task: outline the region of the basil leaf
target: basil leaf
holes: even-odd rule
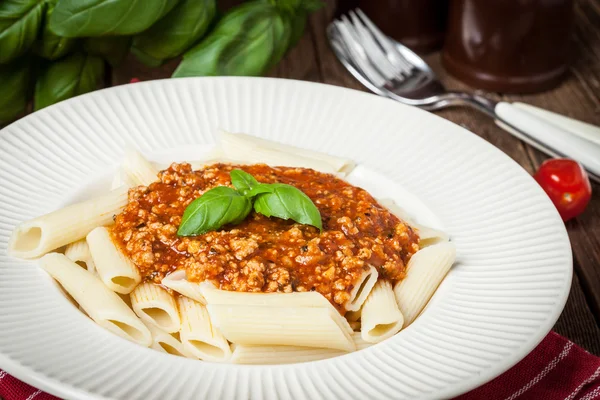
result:
[[[150,66],[159,66],[166,60],[178,57],[202,37],[206,32],[216,14],[216,0],[181,0],[171,11],[147,30],[135,36],[133,40],[132,53],[142,62]]]
[[[45,3],[40,0],[2,0],[0,4],[0,64],[4,64],[24,54],[33,44],[39,32],[41,26]]]
[[[201,196],[190,203],[184,212],[177,234],[180,236],[188,236],[199,235],[219,228],[227,224],[235,224],[239,223],[245,219],[252,209],[252,205],[251,201],[232,188],[221,186],[212,189],[206,192]]]
[[[104,63],[101,58],[76,52],[75,54],[51,63],[48,67],[43,70],[36,83],[34,99],[34,108],[37,110],[74,96],[89,92],[96,89],[104,74]]]
[[[182,61],[174,72],[173,77],[197,76],[259,76],[265,74],[269,68],[280,60],[288,46],[291,33],[291,21],[271,4],[261,1],[253,1],[241,5],[232,9],[221,19],[213,31],[204,39],[185,53]]]
[[[106,37],[96,37],[88,38],[84,43],[84,50],[90,54],[104,58],[113,67],[119,66],[123,62],[129,51],[131,44],[131,37],[127,36],[108,36]]]
[[[238,191],[244,195],[255,187],[261,184],[252,176],[252,175],[242,170],[237,169],[230,172],[230,176],[232,184]]]
[[[245,196],[251,198],[263,193],[273,193],[275,187],[271,184],[263,184],[261,183],[253,188],[245,194]]]
[[[177,4],[178,0],[60,0],[57,5],[50,20],[50,29],[58,35],[68,37],[100,36],[107,35],[132,35],[146,30],[166,14]]]
[[[29,86],[31,66],[29,58],[23,58],[6,65],[0,65],[0,88],[2,88],[2,94],[0,97],[0,124],[11,121],[24,112],[28,101],[28,96],[30,93]]]
[[[259,213],[269,217],[273,216],[283,219],[291,219],[299,223],[315,226],[322,231],[322,225],[321,216],[318,209],[309,197],[303,192],[291,185],[277,183],[269,185],[273,188],[273,193],[265,193],[258,195],[254,203],[254,210]]]
[[[77,39],[71,38],[67,38],[57,35],[50,30],[49,25],[49,19],[53,12],[57,0],[49,0],[44,18],[44,22],[40,39],[36,44],[35,49],[35,53],[41,57],[50,60],[55,60],[64,56],[70,52],[77,42]]]

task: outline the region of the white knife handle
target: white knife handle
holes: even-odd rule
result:
[[[525,103],[515,102],[513,105],[518,108],[528,112],[574,134],[600,145],[600,127],[574,119],[567,117],[563,115],[546,110],[542,108],[536,107]]]
[[[587,140],[573,134],[557,125],[551,123],[546,120],[507,102],[500,102],[495,107],[495,112],[497,121],[500,126],[514,133],[515,132],[522,138],[536,147],[549,150],[556,155],[571,158],[579,162],[590,172],[599,177],[600,175],[600,146]],[[543,146],[535,146],[535,142],[539,143]],[[534,140],[526,140],[529,138]]]

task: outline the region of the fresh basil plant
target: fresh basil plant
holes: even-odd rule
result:
[[[235,190],[229,187],[221,186],[211,189],[188,205],[184,213],[178,232],[178,236],[193,236],[202,234],[229,224],[237,224],[243,221],[254,207],[255,212],[262,214],[268,217],[275,217],[283,219],[291,219],[299,223],[313,226],[322,231],[322,221],[318,209],[309,197],[296,187],[282,183],[267,184],[258,182],[252,175],[240,170],[234,170],[229,173]]]
[[[57,35],[49,29],[49,20],[52,14],[57,1],[58,0],[49,0],[47,3],[47,7],[45,12],[43,25],[40,36],[35,47],[35,53],[41,57],[50,60],[56,60],[68,54],[75,46],[78,40],[74,38],[68,38]]]
[[[26,107],[30,83],[30,60],[26,58],[22,58],[10,64],[0,65],[0,86],[1,90],[0,101],[0,123],[7,122],[13,119],[24,111]]]
[[[32,46],[37,37],[40,30],[45,5],[44,1],[38,0],[2,0],[0,3],[0,64],[4,64],[9,62],[26,53],[28,49]]]
[[[50,29],[58,35],[66,37],[78,37],[112,35],[132,35],[146,30],[167,13],[177,4],[178,0],[59,0],[50,20]]]
[[[98,56],[106,60],[111,66],[116,67],[122,63],[130,50],[132,39],[128,36],[106,36],[104,37],[90,37],[84,41],[84,50],[91,55]]]
[[[97,86],[104,73],[104,63],[102,59],[98,57],[81,53],[76,53],[72,55],[50,64],[41,73],[36,84],[34,98],[34,109],[38,110],[62,100],[94,90]]]
[[[105,62],[116,68],[130,52],[148,66],[157,66],[183,55],[183,59],[172,76],[265,75],[302,36],[309,13],[322,6],[321,0],[250,0],[230,9],[223,15],[217,15],[217,0],[0,0],[0,79],[3,84],[3,97],[0,101],[0,123],[9,122],[22,113],[33,96],[35,110],[98,88],[104,74]],[[17,88],[24,88],[20,94],[13,91]],[[15,72],[25,65],[24,71]],[[29,90],[35,84],[35,92]]]
[[[168,14],[147,30],[135,36],[133,40],[132,53],[142,62],[150,66],[159,66],[165,61],[176,57],[187,50],[205,34],[216,14],[216,0],[181,0]]]

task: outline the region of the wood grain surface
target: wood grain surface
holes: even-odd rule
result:
[[[591,202],[584,214],[566,224],[573,250],[574,260],[574,277],[571,291],[566,307],[553,329],[596,355],[600,354],[600,185],[593,184],[593,194]],[[572,40],[573,60],[567,78],[558,88],[539,94],[523,96],[504,96],[494,93],[485,93],[496,100],[522,101],[600,126],[600,0],[577,0],[575,29]],[[326,7],[311,16],[307,30],[299,43],[269,75],[275,77],[305,80],[341,86],[366,91],[339,63],[330,49],[326,39],[325,30],[333,15],[335,8],[335,0],[325,0]],[[544,155],[497,127],[491,119],[473,110],[462,108],[452,108],[435,113],[462,126],[480,136],[510,156],[528,172],[533,173],[544,159]],[[123,65],[106,73],[105,86],[124,84],[134,77],[145,80],[169,78],[180,60],[174,60],[159,68],[146,68],[130,55]],[[427,55],[427,60],[444,83],[449,89],[472,91],[472,89],[446,74],[440,64],[439,54]]]

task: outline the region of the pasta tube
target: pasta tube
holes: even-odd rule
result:
[[[246,364],[269,365],[298,363],[321,360],[339,356],[349,353],[345,351],[334,349],[293,346],[250,345],[243,345],[235,344],[230,362],[237,364]],[[373,345],[372,343],[366,342],[361,338],[360,332],[352,333],[352,338],[358,351]]]
[[[130,295],[132,307],[134,311],[142,321],[148,325],[154,325],[168,333],[178,332],[181,327],[181,322],[179,313],[176,302],[172,295],[162,288],[154,284],[146,282],[138,285]]]
[[[150,347],[155,350],[178,356],[196,359],[194,355],[184,347],[180,340],[180,336],[179,332],[172,333],[168,333],[151,324],[146,324],[152,336],[152,343]]]
[[[442,231],[418,224],[414,223],[413,226],[416,230],[419,236],[419,247],[422,248],[436,244],[441,242],[445,242],[449,241],[449,235]]]
[[[147,186],[158,180],[158,171],[140,152],[133,150],[127,151],[127,153],[122,166],[123,170],[130,181],[135,185],[140,185]]]
[[[121,188],[101,197],[74,204],[37,218],[24,222],[15,228],[8,245],[9,255],[20,258],[37,258],[48,252],[83,238],[93,229],[98,226],[107,225],[113,222],[113,216],[121,212],[127,203],[127,191]]]
[[[361,332],[355,332],[351,335],[357,351],[364,349],[373,345],[373,343],[369,342],[363,340]]]
[[[141,281],[141,277],[137,268],[130,259],[123,254],[112,241],[109,230],[105,227],[98,227],[88,234],[86,239],[99,276],[106,286],[112,290],[119,293],[126,294],[130,293]]]
[[[375,285],[377,281],[378,277],[378,272],[376,268],[372,266],[369,266],[368,270],[364,271],[364,272],[359,281],[355,286],[350,294],[350,298],[345,305],[346,311],[355,311],[359,310],[367,298],[370,292]]]
[[[234,134],[219,129],[219,136],[222,150],[226,158],[238,160],[243,160],[249,163],[263,163],[275,166],[283,165],[295,167],[301,167],[312,168],[322,172],[335,173],[339,172],[348,173],[355,167],[355,163],[349,159],[337,157],[322,153],[290,146],[244,134]]]
[[[454,262],[456,255],[456,250],[453,242],[442,242],[422,249],[415,253],[411,258],[407,266],[407,272],[406,277],[395,285],[394,291],[398,306],[404,318],[404,325],[407,326],[411,324],[425,306],[447,273]]]
[[[188,281],[186,277],[186,270],[178,270],[171,273],[162,279],[161,284],[164,286],[198,302],[205,305],[206,301],[203,296],[200,289],[200,285],[196,283]]]
[[[120,297],[105,286],[102,281],[70,260],[62,254],[56,253],[50,253],[40,259],[40,266],[61,284],[64,290],[68,292],[89,316],[93,320],[102,327],[126,339],[147,347],[152,344],[152,337],[149,330],[135,314],[123,301]]]
[[[119,168],[116,172],[111,183],[111,190],[114,190],[118,188],[123,187],[129,188],[136,185],[130,180],[130,179],[128,175],[124,172],[122,168]]]
[[[332,317],[337,325],[348,333],[352,333],[352,329],[345,318],[341,316],[326,298],[318,292],[269,293],[261,293],[241,292],[227,291],[216,289],[211,283],[205,282],[200,285],[201,291],[208,304],[233,305],[261,306],[268,307],[313,307],[329,309],[332,313]]]
[[[362,308],[361,321],[361,336],[364,341],[372,343],[378,343],[392,336],[402,329],[404,318],[398,307],[392,287],[391,283],[386,280],[379,280],[370,293],[365,302]]]
[[[416,223],[406,211],[400,207],[391,199],[378,199],[379,203],[387,208],[390,212],[403,221],[411,226],[415,230],[416,230],[419,236],[419,247],[423,248],[440,242],[449,241],[449,235],[442,231],[435,229]]]
[[[199,303],[185,297],[178,297],[177,302],[182,318],[182,324],[180,334],[181,340],[185,349],[198,358],[207,361],[222,362],[227,361],[231,356],[231,349],[228,342],[220,332],[213,325],[206,307]]]
[[[345,354],[348,352],[335,349],[315,348],[311,347],[291,346],[274,346],[252,345],[236,345],[231,358],[230,362],[236,364],[260,364],[264,365],[285,364],[298,363],[321,360],[330,358]]]
[[[286,345],[329,348],[350,351],[355,350],[355,346],[348,331],[339,325],[334,317],[337,311],[327,308],[311,307],[277,307],[246,305],[230,305],[214,304],[208,303],[207,309],[214,324],[228,340],[236,344],[249,345]]]
[[[72,261],[88,270],[88,271],[95,274],[95,265],[91,256],[90,250],[88,245],[85,239],[82,239],[67,245],[64,255]]]

